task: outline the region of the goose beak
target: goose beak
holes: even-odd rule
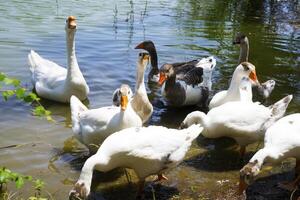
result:
[[[256,71],[254,70],[255,71],[251,71],[250,75],[249,73],[249,77],[256,85],[260,85],[260,84],[257,78]]]
[[[144,42],[143,42],[139,44],[134,48],[137,49],[144,49]]]
[[[71,29],[75,29],[77,25],[76,24],[76,20],[74,16],[69,16],[67,22],[68,20],[68,28]]]
[[[161,72],[159,75],[159,85],[161,85],[166,81],[166,77],[164,73]]]
[[[239,185],[238,191],[238,195],[242,195],[245,190],[247,189],[248,185],[245,181],[243,177],[240,176]]]
[[[121,110],[124,111],[126,110],[128,103],[128,97],[124,95],[124,97],[122,94],[121,99]]]

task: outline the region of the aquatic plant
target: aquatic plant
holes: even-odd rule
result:
[[[0,91],[4,100],[8,102],[8,99],[14,96],[19,100],[28,103],[36,104],[36,105],[32,111],[33,115],[41,117],[45,117],[49,121],[54,121],[51,116],[51,111],[45,109],[40,102],[40,99],[35,93],[31,92],[26,88],[22,86],[21,81],[15,78],[8,77],[7,75],[1,72],[0,73]]]
[[[32,176],[26,176],[12,171],[4,167],[3,167],[1,168],[0,169],[0,199],[6,200],[10,199],[14,199],[12,198],[17,195],[17,192],[13,193],[9,193],[7,186],[10,183],[15,183],[15,186],[18,190],[22,188],[26,182],[31,183],[33,186],[34,192],[34,196],[29,197],[28,199],[31,200],[45,200],[49,199],[47,198],[42,197],[41,192],[44,187],[45,183],[42,180],[38,179],[33,179]]]

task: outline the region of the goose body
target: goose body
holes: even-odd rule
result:
[[[211,80],[212,72],[216,64],[216,60],[212,57],[207,57],[209,58],[204,58],[199,61],[196,68],[194,68],[183,75],[176,75],[174,67],[170,64],[166,64],[161,67],[160,72],[160,78],[159,82],[162,86],[161,92],[163,97],[167,100],[168,105],[175,106],[198,105],[205,105],[209,95],[209,91],[211,90]]]
[[[209,104],[209,109],[211,109],[219,106],[225,103],[233,101],[241,101],[241,97],[245,101],[253,102],[252,101],[252,90],[248,90],[247,99],[242,97],[240,91],[240,87],[242,78],[245,77],[249,77],[253,82],[258,83],[258,81],[256,75],[255,66],[250,63],[246,62],[244,62],[239,65],[236,68],[233,74],[228,90],[224,90],[219,92],[214,95]]]
[[[64,68],[49,60],[43,58],[33,50],[28,54],[28,62],[30,67],[32,82],[35,89],[38,95],[44,98],[60,102],[69,102],[71,96],[73,95],[77,96],[81,100],[86,99],[89,92],[89,88],[79,68],[76,57],[75,52],[75,44],[74,40],[76,29],[76,23],[74,17],[70,16],[67,20],[66,28],[66,32],[68,68]]]
[[[209,138],[230,137],[234,139],[243,149],[242,154],[244,153],[244,147],[261,139],[263,139],[265,131],[269,127],[284,115],[287,107],[293,96],[289,95],[269,107],[266,107],[260,104],[247,101],[240,101],[228,102],[222,105],[211,110],[206,114],[199,111],[195,111],[187,115],[181,126],[182,127],[187,127],[193,124],[201,124],[204,128],[202,135]]]
[[[120,101],[121,103],[120,107],[112,106],[108,106],[90,110],[85,107],[76,96],[72,96],[70,103],[71,108],[72,126],[73,131],[75,134],[76,138],[88,147],[92,144],[98,145],[104,141],[106,137],[115,132],[121,130],[125,128],[136,126],[142,126],[142,120],[133,109],[129,101],[128,104],[128,91],[129,86],[125,85],[121,86],[121,90],[123,90]]]
[[[266,131],[264,142],[264,148],[260,149],[250,160],[248,164],[240,171],[241,176],[240,185],[241,193],[245,188],[246,184],[242,184],[245,180],[247,184],[251,184],[259,173],[264,163],[279,163],[285,159],[292,157],[296,158],[296,175],[298,175],[295,180],[289,185],[295,188],[300,181],[300,114],[296,113],[284,117],[280,119],[270,127]]]
[[[201,132],[203,128],[198,125],[194,125],[184,130],[170,129],[160,126],[138,127],[134,127],[122,130],[113,134],[106,139],[100,147],[96,154],[90,157],[85,163],[82,169],[81,174],[74,188],[70,193],[70,197],[78,196],[85,199],[89,194],[92,179],[93,169],[105,172],[111,170],[117,167],[124,167],[133,169],[136,173],[139,179],[140,191],[143,187],[145,178],[150,175],[157,174],[161,174],[165,171],[177,165],[183,160],[193,141]]]

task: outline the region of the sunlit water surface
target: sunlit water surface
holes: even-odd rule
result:
[[[133,46],[148,38],[154,41],[158,50],[159,64],[176,61],[184,61],[211,55],[217,58],[217,67],[213,74],[213,93],[226,88],[238,60],[239,48],[232,45],[232,39],[237,32],[242,32],[248,35],[250,42],[250,61],[256,65],[258,77],[261,81],[272,79],[276,80],[276,88],[266,104],[270,104],[288,94],[293,94],[294,98],[289,107],[287,113],[300,112],[300,57],[299,2],[258,0],[254,1],[217,0],[213,1],[195,0],[185,1],[181,0],[173,1],[169,0],[139,1],[124,0],[116,1],[49,1],[15,1],[0,1],[0,70],[11,76],[21,79],[26,87],[32,88],[27,61],[27,55],[32,48],[44,57],[66,66],[65,34],[64,29],[65,18],[71,14],[77,17],[78,29],[76,35],[76,47],[78,62],[90,88],[88,107],[95,108],[111,104],[112,91],[123,83],[127,83],[134,89],[136,61],[138,52]],[[0,147],[19,145],[14,148],[0,148],[0,165],[21,173],[32,175],[45,181],[47,191],[56,199],[67,199],[68,193],[72,186],[79,176],[80,170],[85,158],[83,153],[78,152],[78,143],[72,136],[69,105],[43,100],[43,105],[52,112],[56,123],[50,123],[43,119],[31,116],[30,111],[32,107],[13,99],[7,102],[0,101]],[[199,137],[189,152],[185,161],[179,166],[168,173],[169,180],[160,185],[147,184],[146,197],[152,199],[155,194],[157,199],[235,199],[238,179],[238,171],[244,163],[239,160],[237,145],[230,139],[210,140]],[[130,171],[133,184],[128,184],[122,169],[105,174],[97,173],[93,182],[93,191],[98,191],[96,197],[102,196],[107,199],[133,199],[136,191],[136,176]],[[155,109],[149,124],[163,125],[169,127],[178,127],[186,114],[199,108],[187,108],[177,109],[164,107],[157,86],[148,85],[149,96]],[[288,198],[288,194],[275,187],[277,176],[272,176],[268,181],[257,183],[257,188],[264,186],[264,190],[256,189],[258,193],[248,191],[250,197],[261,196],[262,199],[270,197],[269,191],[281,199]],[[248,148],[247,161],[257,148],[257,143]],[[292,179],[292,174],[288,173],[284,178]],[[283,167],[279,167],[275,172],[283,172]],[[30,195],[30,190],[25,190],[23,194]],[[290,164],[287,171],[292,170],[293,164]],[[155,192],[151,192],[153,185]]]

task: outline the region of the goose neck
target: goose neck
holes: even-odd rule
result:
[[[246,42],[240,45],[240,47],[239,63],[239,64],[243,62],[248,62],[249,50],[249,44],[250,43]]]
[[[140,92],[141,91],[145,91],[144,76],[144,66],[141,65],[143,64],[138,63],[137,71],[136,80],[136,85],[135,89],[136,93]]]
[[[74,37],[75,39],[75,34],[76,30],[75,30],[68,32],[68,30],[66,34],[67,42],[67,65],[68,67],[67,78],[71,79],[69,78],[73,77],[76,73],[80,72],[75,52],[75,42]]]
[[[155,47],[150,49],[149,50],[150,57],[151,61],[150,59],[151,63],[151,69],[150,73],[153,75],[157,75],[159,73],[158,64],[158,60],[157,53]]]

